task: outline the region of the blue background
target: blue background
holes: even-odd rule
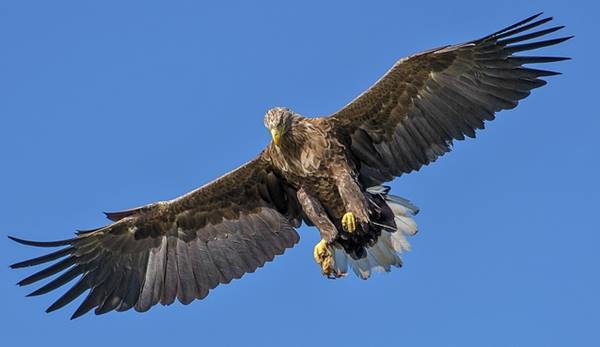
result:
[[[545,50],[545,54],[568,55],[575,59],[551,67],[564,72],[512,111],[503,113],[475,140],[457,143],[454,151],[429,167],[393,182],[394,192],[412,199],[422,210],[417,219],[421,232],[412,240],[413,251],[405,256],[405,268],[364,281],[352,277],[336,281],[323,279],[312,259],[313,245],[319,240],[316,230],[303,227],[301,244],[259,271],[212,292],[206,300],[186,306],[157,307],[143,315],[132,312],[68,320],[76,305],[49,315],[42,312],[60,293],[34,298],[23,298],[31,289],[13,285],[31,271],[8,270],[9,264],[41,253],[0,239],[2,310],[0,316],[2,344],[69,346],[145,345],[354,346],[583,346],[600,345],[599,212],[599,149],[597,7],[592,1],[495,1],[391,2],[272,2],[110,1],[1,1],[0,6],[0,195],[0,233],[41,240],[68,238],[76,228],[90,228],[107,223],[100,211],[126,208],[177,196],[226,172],[256,155],[270,139],[262,124],[263,113],[272,106],[288,106],[305,116],[333,113],[376,80],[397,59],[417,51],[480,37],[541,10],[569,27],[563,33],[577,35],[574,40]]]

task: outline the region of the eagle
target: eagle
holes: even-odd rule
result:
[[[324,277],[343,278],[351,269],[360,279],[367,279],[376,271],[388,272],[394,267],[402,266],[401,253],[410,249],[407,239],[418,231],[413,217],[419,209],[408,200],[392,195],[386,183],[399,176],[418,170],[451,150],[453,141],[471,137],[500,111],[513,108],[533,90],[546,84],[542,78],[560,74],[527,65],[563,61],[566,57],[523,55],[517,53],[559,44],[573,36],[537,39],[560,30],[563,26],[540,27],[553,19],[540,13],[479,39],[429,50],[401,59],[371,87],[337,112],[324,117],[305,117],[285,107],[277,107],[265,112],[264,124],[273,139],[268,146],[253,160],[211,182],[177,198],[122,211],[105,213],[111,224],[92,230],[78,231],[74,237],[57,241],[32,241],[8,236],[22,245],[60,248],[50,253],[13,264],[12,269],[53,263],[17,283],[22,287],[58,275],[27,296],[46,294],[76,279],[75,283],[46,310],[51,313],[86,293],[85,297],[73,314],[72,320],[94,309],[96,314],[133,309],[142,313],[159,303],[169,306],[177,298],[183,305],[204,297],[219,284],[226,284],[256,270],[300,241],[296,230],[302,223],[319,229],[321,239],[314,248],[314,258]]]

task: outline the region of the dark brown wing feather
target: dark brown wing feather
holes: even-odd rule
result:
[[[220,283],[226,283],[258,268],[297,243],[299,237],[294,228],[300,225],[301,212],[294,191],[275,175],[266,161],[260,157],[213,182],[174,200],[150,205],[122,212],[108,213],[108,217],[116,222],[105,227],[80,233],[75,238],[53,242],[37,242],[11,238],[19,243],[41,247],[65,247],[52,253],[12,265],[13,268],[29,267],[57,260],[54,264],[22,280],[18,285],[27,285],[58,274],[60,275],[29,295],[33,296],[47,293],[78,277],[77,282],[46,311],[50,312],[62,307],[89,290],[88,294],[73,316],[77,317],[95,308],[97,315],[114,310],[122,311],[134,308],[138,311],[146,311],[159,302],[166,305],[173,303],[176,298],[184,304],[203,298]]]
[[[528,96],[532,89],[543,86],[546,82],[539,77],[551,76],[559,73],[523,67],[527,64],[554,62],[567,59],[560,57],[515,56],[514,53],[554,45],[571,38],[567,37],[529,43],[522,42],[549,34],[563,28],[559,26],[532,32],[526,32],[548,22],[553,18],[535,20],[542,14],[538,14],[481,39],[461,44],[448,46],[417,54],[401,60],[367,91],[329,118],[340,135],[350,139],[352,152],[360,164],[361,180],[366,185],[380,184],[402,174],[417,170],[450,150],[452,141],[475,136],[475,129],[484,129],[484,121],[494,119],[495,113],[501,110],[514,108],[520,100]]]

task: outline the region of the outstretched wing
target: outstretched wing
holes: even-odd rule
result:
[[[78,281],[61,297],[48,308],[47,312],[61,308],[89,290],[86,298],[73,315],[73,319],[95,308],[96,315],[114,310],[124,311],[133,307],[138,311],[146,311],[159,302],[164,305],[172,304],[176,297],[184,304],[203,298],[220,283],[226,283],[256,269],[294,245],[300,239],[294,228],[301,224],[301,214],[295,192],[276,175],[266,161],[259,157],[213,182],[174,200],[156,203],[132,210],[106,214],[114,223],[96,230],[80,232],[72,239],[53,242],[37,242],[11,238],[22,244],[41,247],[64,247],[58,251],[12,265],[13,268],[29,267],[61,259],[52,265],[20,281],[18,285],[29,285],[56,274],[61,274],[29,295],[44,295],[78,277]]]
[[[435,161],[440,156],[449,151],[453,140],[463,140],[465,136],[475,137],[475,129],[484,129],[484,120],[493,120],[497,111],[516,107],[519,100],[528,96],[531,90],[547,83],[539,77],[551,76],[559,73],[524,67],[525,64],[554,62],[568,59],[561,57],[533,56],[514,56],[515,53],[558,44],[570,38],[566,37],[526,43],[522,42],[550,34],[564,27],[559,26],[537,31],[529,31],[548,22],[553,18],[538,19],[540,13],[483,38],[462,44],[447,46],[420,53],[400,60],[372,87],[329,118],[338,134],[351,142],[351,150],[360,165],[361,181],[368,186],[376,185]]]

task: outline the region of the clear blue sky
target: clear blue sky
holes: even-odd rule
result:
[[[513,1],[486,3],[481,1],[395,2],[322,1],[283,6],[279,0],[261,3],[220,1],[209,4],[198,1],[4,1],[0,3],[0,195],[0,233],[36,239],[66,238],[75,230],[95,227],[106,223],[100,211],[126,208],[179,195],[233,168],[257,154],[270,139],[262,124],[263,113],[272,106],[287,106],[304,115],[322,115],[335,111],[371,84],[399,58],[421,50],[480,37],[543,9],[577,38],[545,52],[572,56],[574,60],[553,65],[565,75],[552,78],[550,85],[536,91],[515,110],[502,113],[477,139],[456,144],[455,150],[434,165],[393,182],[394,191],[413,200],[422,210],[417,219],[421,231],[412,241],[414,250],[405,256],[405,268],[364,281],[352,277],[336,281],[323,279],[312,258],[313,245],[318,241],[317,230],[301,227],[301,244],[262,269],[211,293],[207,299],[188,306],[157,307],[145,314],[126,312],[68,320],[76,304],[49,315],[43,311],[60,293],[34,298],[24,298],[31,289],[14,286],[29,271],[8,270],[8,264],[41,253],[0,238],[2,311],[0,318],[2,345],[103,346],[138,345],[358,346],[600,346],[599,189],[598,39],[597,6],[591,1]]]

